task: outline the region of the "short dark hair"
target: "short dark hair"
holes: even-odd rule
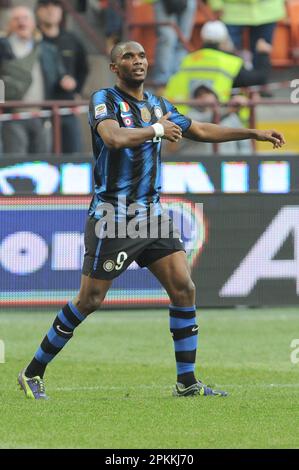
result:
[[[127,42],[120,42],[116,44],[115,44],[112,49],[110,55],[110,59],[112,63],[115,63],[118,56],[122,48],[126,43]]]
[[[127,40],[129,41],[123,41],[116,44],[113,47],[110,54],[110,59],[112,63],[115,63],[119,54],[121,53],[122,48],[128,44],[133,43],[140,45],[142,48],[143,46],[139,43],[138,42],[131,40]]]
[[[218,99],[217,93],[211,88],[205,85],[199,85],[193,92],[193,98],[197,98],[203,95],[204,94],[209,93],[207,94],[212,94]]]
[[[64,6],[61,0],[38,0],[36,5],[36,9],[37,8],[41,6],[46,6],[50,4],[57,5],[55,6],[60,6],[63,10],[64,8]]]

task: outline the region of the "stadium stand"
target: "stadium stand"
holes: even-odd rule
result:
[[[150,65],[153,65],[155,60],[154,53],[155,55],[156,37],[156,23],[152,4],[147,3],[137,0],[128,0],[126,10],[127,28],[130,39],[143,43],[148,55]],[[186,43],[186,47],[189,51],[194,50],[199,42],[200,30],[202,26],[205,22],[214,18],[213,13],[208,6],[201,1],[198,1],[198,6],[192,37],[190,43]],[[181,34],[180,30],[174,25],[177,30],[178,34],[184,42],[184,38]]]
[[[296,77],[296,68],[299,58],[299,0],[286,0],[288,17],[279,22],[275,35],[272,62],[274,67],[273,76],[274,81],[285,82],[284,89],[273,91],[273,97],[289,100],[289,86],[288,81]],[[92,27],[89,23],[84,9],[75,10],[78,5],[75,0],[62,0],[68,15],[68,26],[73,30],[79,33],[87,48],[90,71],[83,95],[83,100],[88,98],[91,92],[100,87],[108,86],[112,78],[108,66],[109,59],[105,54],[103,31]],[[142,42],[145,46],[149,59],[150,65],[154,65],[154,58],[156,39],[156,29],[154,13],[152,5],[139,0],[126,0],[126,9],[123,13],[125,22],[124,31],[124,36]],[[205,3],[199,0],[195,24],[191,41],[187,45],[188,50],[193,50],[200,45],[200,32],[203,24],[208,20],[214,18],[214,14]],[[289,105],[285,120],[289,120],[293,116],[290,130],[286,132],[291,150],[298,150],[298,144],[295,129],[297,122],[296,116],[291,115]],[[267,102],[264,107],[267,111],[257,113],[259,125],[271,125],[271,109],[274,103]],[[59,134],[55,123],[58,119],[56,114],[59,107],[54,109],[53,127],[54,131],[54,145],[55,153],[60,153]],[[90,150],[89,133],[85,116],[82,116],[82,121],[85,148]],[[70,105],[73,110],[78,108],[78,101]],[[12,5],[21,4],[21,0],[11,0]],[[35,0],[28,0],[28,5],[35,6]],[[150,76],[146,86],[152,85]],[[82,101],[81,105],[86,107],[86,102]],[[258,150],[264,150],[260,143]],[[7,109],[5,114],[8,118]],[[253,110],[258,106],[254,105]]]
[[[143,43],[148,56],[149,64],[153,66],[155,57],[156,37],[155,17],[152,4],[145,4],[132,0],[127,2],[126,10],[126,14],[127,28],[128,34],[131,39]],[[128,11],[131,11],[129,16]]]
[[[290,23],[291,36],[292,52],[293,59],[295,59],[295,60],[298,65],[299,57],[299,1],[297,0],[293,0],[288,2],[287,6]]]
[[[272,65],[275,67],[289,67],[298,64],[299,58],[299,0],[286,0],[287,14],[287,18],[278,22],[274,38],[272,57]],[[155,51],[156,37],[156,26],[152,4],[144,3],[139,0],[129,0],[127,3],[127,12],[126,16],[128,33],[130,38],[143,43],[148,53],[150,66],[154,64],[155,59],[154,55]],[[199,0],[197,13],[191,41],[187,45],[189,50],[195,50],[201,46],[200,31],[203,24],[207,21],[216,18],[211,9],[203,2]],[[246,34],[243,41],[246,46]]]

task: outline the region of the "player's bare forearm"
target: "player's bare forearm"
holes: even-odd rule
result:
[[[274,148],[280,148],[285,142],[283,135],[274,130],[262,130],[242,128],[229,128],[220,126],[215,124],[205,123],[200,123],[196,121],[192,121],[192,124],[186,133],[184,133],[184,137],[192,140],[215,143],[251,139],[262,141],[268,141],[272,143]]]
[[[205,123],[200,123],[193,120],[190,127],[184,136],[192,140],[216,143],[225,142],[235,140],[239,140],[255,138],[254,130],[241,128],[239,129],[223,127],[215,124]]]
[[[121,128],[117,122],[113,120],[105,120],[98,124],[97,129],[98,133],[101,137],[108,148],[113,149],[117,149],[131,147],[136,147],[142,144],[147,140],[151,139],[155,136],[155,132],[152,126],[144,128]]]

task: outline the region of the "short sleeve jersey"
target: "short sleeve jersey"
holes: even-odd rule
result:
[[[116,86],[112,88],[101,89],[93,94],[90,101],[89,120],[91,128],[93,150],[95,161],[94,177],[95,183],[95,192],[89,210],[89,215],[97,218],[97,207],[103,203],[109,203],[117,207],[119,200],[126,201],[127,206],[133,203],[137,203],[147,209],[151,203],[159,205],[159,195],[161,187],[161,139],[155,137],[134,148],[111,149],[107,148],[97,131],[98,124],[107,119],[111,119],[117,121],[121,127],[132,128],[148,127],[155,123],[165,114],[170,111],[172,113],[169,119],[181,127],[183,133],[187,131],[191,124],[191,120],[178,112],[176,108],[169,102],[148,92],[144,92],[144,100],[139,100],[127,94]]]

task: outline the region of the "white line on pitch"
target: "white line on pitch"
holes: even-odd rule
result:
[[[67,392],[78,391],[89,391],[114,390],[125,391],[133,389],[145,389],[149,390],[154,389],[170,389],[171,385],[167,386],[151,385],[136,385],[132,386],[101,386],[79,387],[57,387],[50,389],[53,391],[63,391]],[[295,388],[299,388],[299,384],[293,383],[295,384],[258,384],[254,385],[244,384],[245,385],[237,384],[224,384],[220,386],[224,388],[226,387],[237,388]],[[212,386],[217,389],[218,386]]]

